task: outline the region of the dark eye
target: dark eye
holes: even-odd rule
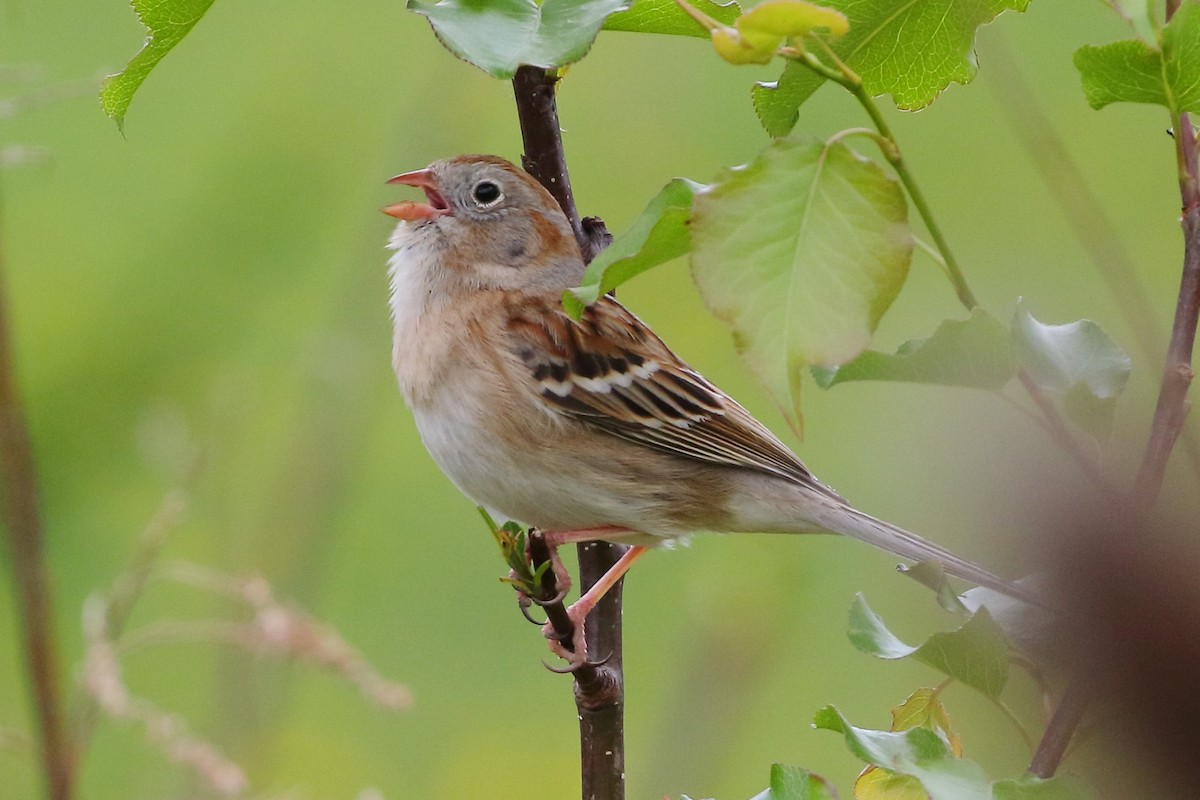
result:
[[[474,199],[480,206],[485,208],[493,206],[503,198],[503,194],[499,186],[495,183],[491,181],[482,181],[475,186],[472,194]]]

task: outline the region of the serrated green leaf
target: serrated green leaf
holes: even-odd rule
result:
[[[1194,0],[1185,0],[1161,33],[1161,49],[1143,39],[1122,41],[1102,46],[1085,46],[1076,51],[1073,62],[1080,72],[1085,96],[1090,105],[1097,109],[1114,102],[1150,103],[1165,106],[1174,114],[1200,111],[1200,4]]]
[[[606,17],[627,7],[627,0],[545,0],[540,4],[534,0],[441,0],[437,3],[409,0],[407,8],[426,17],[441,43],[458,57],[501,79],[510,79],[519,67],[525,64],[549,68],[565,66],[582,58],[588,52]]]
[[[799,380],[804,366],[844,364],[866,348],[881,317],[893,301],[907,276],[913,246],[903,191],[875,164],[855,154],[841,143],[830,145],[815,139],[799,137],[772,143],[749,165],[725,172],[715,184],[696,198],[692,223],[692,274],[709,309],[733,329],[735,340],[744,358],[772,393],[794,427],[799,427]]]
[[[844,36],[848,29],[848,21],[844,14],[836,10],[802,0],[763,0],[736,20],[736,28],[744,34],[759,33],[770,36],[787,37],[803,36],[814,30],[826,30],[834,38]]]
[[[152,70],[192,29],[208,10],[214,0],[132,0],[132,7],[139,20],[148,30],[148,36],[142,48],[122,71],[108,77],[102,87],[100,97],[103,110],[123,130],[124,120],[133,96]]]
[[[688,223],[695,195],[704,189],[704,185],[685,179],[674,179],[661,190],[629,228],[619,236],[590,263],[579,287],[569,290],[563,303],[576,319],[581,315],[583,306],[593,303],[601,296],[646,270],[686,254],[691,248],[691,235]]]
[[[1099,795],[1089,786],[1077,777],[1069,774],[1060,774],[1050,779],[1043,779],[1027,774],[1015,779],[998,781],[993,784],[993,800],[1098,800]]]
[[[1061,398],[1067,416],[1083,430],[1099,439],[1106,438],[1111,429],[1116,400],[1126,385],[1133,365],[1129,357],[1094,321],[1082,320],[1062,325],[1050,325],[1039,322],[1027,310],[1023,302],[1019,300],[1012,322],[1012,333],[1017,359],[1028,375],[1044,390]]]
[[[900,732],[870,730],[854,727],[831,705],[818,712],[814,720],[815,727],[841,733],[852,753],[863,761],[892,772],[911,776],[919,781],[932,800],[991,800],[991,792],[986,775],[981,767],[973,762],[954,757],[943,739],[930,729],[920,727]]]
[[[850,23],[849,33],[831,46],[841,59],[862,77],[864,88],[873,96],[890,94],[899,108],[913,111],[927,106],[952,82],[966,84],[973,78],[977,67],[972,45],[978,28],[1006,10],[1024,11],[1030,0],[909,0],[901,4],[891,0],[829,0],[823,4],[845,13]],[[759,84],[753,90],[754,106],[765,129],[773,136],[783,136],[794,127],[799,108],[825,81],[800,63],[788,62],[779,81]]]
[[[1015,375],[1016,369],[1010,335],[1003,325],[986,311],[976,307],[968,320],[946,320],[926,339],[910,340],[901,345],[894,355],[873,351],[864,352],[852,361],[835,368],[815,367],[812,372],[817,384],[825,389],[848,381],[878,380],[898,381],[992,389],[999,389]]]
[[[694,36],[707,39],[710,33],[685,13],[674,0],[635,0],[628,9],[613,14],[604,21],[603,29],[607,30]],[[741,13],[741,8],[737,2],[717,3],[710,0],[688,0],[691,6],[716,21],[730,26]]]
[[[953,631],[932,634],[921,646],[913,647],[898,639],[869,607],[861,594],[857,594],[850,613],[848,635],[851,642],[857,649],[883,659],[894,660],[911,656],[953,678],[994,698],[1001,694],[1008,678],[1008,643],[985,607],[981,608],[961,627]]]

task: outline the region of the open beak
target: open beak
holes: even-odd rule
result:
[[[388,180],[388,184],[400,184],[417,187],[423,189],[428,202],[406,201],[384,207],[383,213],[401,220],[416,221],[433,219],[450,213],[449,206],[437,190],[436,183],[429,169],[425,169],[400,174]]]

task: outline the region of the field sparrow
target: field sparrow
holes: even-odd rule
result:
[[[635,545],[597,586],[571,608],[576,622],[647,547],[700,531],[845,534],[907,559],[940,562],[949,573],[1009,595],[1028,597],[1028,592],[920,537],[861,512],[815,478],[797,456],[740,405],[683,362],[646,325],[613,298],[603,297],[574,322],[562,309],[561,295],[580,282],[585,266],[568,221],[552,196],[537,181],[502,158],[471,155],[442,160],[389,181],[424,189],[426,202],[401,202],[383,210],[400,221],[390,241],[390,303],[394,326],[393,362],[399,384],[429,453],[460,490],[487,509],[545,530],[551,543],[602,538]]]

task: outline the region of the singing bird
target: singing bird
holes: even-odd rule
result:
[[[939,562],[949,573],[1012,596],[1028,598],[1029,592],[921,537],[863,513],[818,479],[784,443],[733,399],[685,363],[642,321],[612,297],[602,297],[574,321],[562,308],[563,291],[580,283],[585,266],[568,220],[551,194],[528,174],[497,156],[465,155],[439,161],[388,181],[423,189],[426,202],[405,201],[383,209],[399,221],[389,243],[390,306],[394,325],[393,362],[399,385],[429,453],[462,493],[495,513],[543,529],[552,545],[599,538],[633,545],[608,574],[569,609],[577,630],[593,605],[647,548],[699,531],[808,533],[831,532],[855,538],[907,559]]]

